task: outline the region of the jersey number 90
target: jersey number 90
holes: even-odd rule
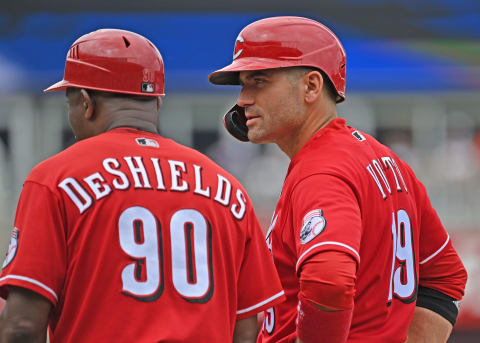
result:
[[[153,214],[146,208],[137,206],[128,208],[121,213],[118,222],[118,229],[120,245],[124,252],[130,256],[134,262],[123,268],[121,275],[123,293],[143,301],[154,301],[160,297],[164,289],[164,250],[161,224]],[[186,301],[198,303],[205,303],[212,297],[214,288],[213,281],[212,256],[212,230],[205,218],[199,211],[192,209],[182,209],[173,214],[169,223],[172,281],[174,288]]]

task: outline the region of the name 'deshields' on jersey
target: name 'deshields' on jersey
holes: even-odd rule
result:
[[[170,183],[166,185],[159,158],[151,157],[148,162],[152,168],[146,168],[141,156],[124,156],[122,163],[127,163],[129,174],[121,170],[122,165],[118,158],[107,158],[103,160],[102,165],[105,172],[113,176],[110,181],[106,181],[100,170],[80,180],[68,176],[57,185],[65,192],[82,214],[92,206],[95,200],[99,200],[112,194],[113,190],[128,190],[132,184],[135,189],[145,189],[155,191],[193,192],[194,194],[211,199],[214,193],[213,200],[226,207],[230,207],[230,211],[236,219],[241,220],[245,214],[246,206],[246,197],[240,188],[233,192],[231,183],[227,178],[219,174],[216,175],[216,184],[203,184],[202,167],[195,164],[188,166],[188,170],[194,169],[194,177],[193,184],[190,184],[186,177],[187,171],[187,165],[184,161],[167,160],[169,172],[169,179]],[[231,196],[234,192],[235,198],[232,204]],[[90,194],[86,189],[91,190]]]

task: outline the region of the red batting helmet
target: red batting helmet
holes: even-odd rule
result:
[[[260,20],[250,24],[241,31],[236,40],[233,57],[233,63],[209,75],[209,81],[214,84],[239,85],[238,73],[244,71],[301,66],[315,67],[324,72],[329,78],[337,93],[337,102],[342,102],[345,98],[346,68],[346,54],[338,38],[325,26],[313,20],[300,17],[274,17]]]
[[[67,54],[64,75],[63,79],[45,90],[45,92],[62,91],[69,87],[83,88],[110,92],[150,96],[164,96],[164,65],[162,57],[157,48],[146,38],[133,32],[117,29],[101,29],[82,36],[74,42]]]

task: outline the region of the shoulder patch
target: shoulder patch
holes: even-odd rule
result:
[[[323,215],[323,210],[317,209],[307,213],[304,217],[302,223],[302,228],[300,232],[300,240],[302,244],[308,243],[317,236],[324,231],[327,223]]]
[[[3,263],[2,268],[5,268],[14,258],[18,249],[18,243],[19,231],[15,226],[12,231],[10,243],[7,252],[5,259]]]

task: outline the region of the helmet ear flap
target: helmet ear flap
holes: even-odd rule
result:
[[[237,139],[243,142],[249,142],[248,135],[248,128],[246,125],[246,120],[245,111],[244,107],[241,107],[235,104],[224,116],[224,126],[231,135]]]

